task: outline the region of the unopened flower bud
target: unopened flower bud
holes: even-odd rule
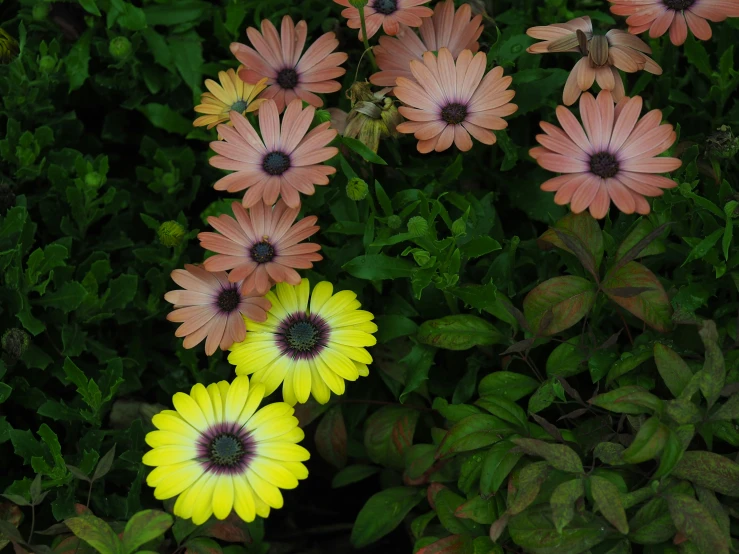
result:
[[[402,224],[402,220],[399,216],[395,215],[390,215],[387,220],[387,224],[389,228],[394,230],[400,228],[401,224]]]
[[[363,180],[357,177],[350,179],[346,187],[346,194],[351,200],[358,201],[364,200],[368,194],[368,187],[367,183]]]
[[[54,57],[47,55],[40,57],[39,64],[39,69],[44,73],[48,73],[54,70],[57,63],[56,59]]]
[[[168,221],[161,224],[157,232],[160,242],[167,247],[174,247],[180,244],[186,232],[182,225],[175,221]]]
[[[173,188],[176,182],[176,179],[174,174],[170,172],[166,173],[162,176],[162,183],[169,189]]]
[[[464,234],[466,231],[466,224],[464,220],[460,218],[454,221],[452,225],[452,233],[456,236]]]
[[[424,235],[429,231],[429,226],[427,222],[423,217],[419,216],[414,216],[408,221],[407,228],[409,233],[415,236],[419,237]]]
[[[119,36],[112,39],[109,44],[109,53],[115,58],[120,60],[125,58],[130,54],[132,46],[128,38],[123,36]]]
[[[93,188],[97,188],[102,184],[103,178],[98,172],[91,172],[85,175],[85,183],[88,187]]]
[[[1,341],[2,348],[13,361],[20,359],[27,349],[30,343],[29,335],[21,329],[15,328],[10,328],[3,335]]]
[[[43,2],[39,2],[35,4],[32,10],[32,15],[33,19],[37,21],[41,21],[46,19],[49,13],[50,9],[50,4]]]

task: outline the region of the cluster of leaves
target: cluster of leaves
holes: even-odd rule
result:
[[[549,176],[526,156],[541,119],[552,121],[572,59],[562,56],[528,56],[526,28],[588,15],[605,28],[617,24],[601,4],[584,0],[473,0],[474,9],[486,11],[481,47],[490,62],[513,74],[519,109],[495,146],[419,157],[412,138],[384,142],[376,155],[359,142],[340,137],[336,178],[304,200],[305,212],[318,215],[325,259],[306,275],[356,291],[379,325],[371,375],[325,406],[309,403],[297,408],[312,453],[311,479],[286,495],[285,507],[266,521],[266,536],[283,551],[350,551],[354,547],[396,552],[496,554],[504,550],[540,553],[726,553],[738,547],[739,353],[737,335],[739,248],[734,240],[739,184],[732,129],[739,130],[738,67],[734,53],[736,19],[715,26],[713,41],[673,48],[665,38],[651,44],[665,75],[628,75],[627,94],[640,94],[680,129],[678,187],[653,201],[649,218],[614,213],[604,224],[569,214],[537,186]],[[335,4],[321,0],[82,0],[67,2],[7,0],[0,7],[2,27],[19,41],[19,54],[0,70],[0,328],[4,340],[0,372],[0,540],[30,551],[128,553],[154,550],[244,554],[266,553],[265,523],[210,522],[199,528],[168,516],[144,484],[146,470],[140,463],[151,418],[181,389],[234,376],[224,356],[183,349],[164,317],[171,270],[203,258],[195,238],[208,216],[229,212],[230,201],[209,186],[221,175],[207,165],[207,142],[215,136],[191,126],[204,78],[236,65],[227,46],[264,17],[306,19],[312,37],[333,29],[351,58],[343,88],[369,75],[355,31],[346,29]],[[367,199],[356,202],[345,196],[346,183],[356,176],[371,184]],[[186,230],[178,241],[160,242],[156,231],[170,220]],[[327,102],[348,110],[348,100],[333,94]]]

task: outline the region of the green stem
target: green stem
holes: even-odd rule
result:
[[[373,69],[373,71],[377,71],[378,68],[370,45],[367,36],[365,19],[364,8],[359,8],[358,10],[360,19],[361,33],[362,33],[363,41],[365,47],[365,51],[368,55]]]

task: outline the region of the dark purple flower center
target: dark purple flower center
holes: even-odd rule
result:
[[[603,178],[610,178],[615,176],[619,170],[619,165],[618,161],[614,155],[608,152],[600,152],[591,156],[590,163],[590,169],[593,174]]]
[[[397,10],[397,0],[375,0],[372,6],[376,12],[380,13],[384,15],[389,15],[393,13]]]
[[[663,0],[663,4],[667,7],[672,10],[679,11],[684,10],[690,8],[694,4],[696,0]]]
[[[441,118],[447,123],[456,125],[462,123],[465,119],[467,115],[467,108],[465,105],[458,103],[449,103],[441,111]]]
[[[245,111],[248,106],[247,102],[243,100],[239,100],[233,104],[232,105],[230,109],[237,112],[242,113]]]
[[[283,355],[289,355],[295,358],[310,359],[320,352],[327,344],[329,328],[326,322],[320,317],[303,313],[297,313],[289,316],[283,321],[277,331],[278,339]]]
[[[297,71],[293,68],[284,68],[278,72],[276,80],[279,86],[284,89],[294,89],[297,85],[299,80]]]
[[[236,288],[229,288],[221,291],[218,297],[217,302],[218,307],[224,312],[229,313],[237,309],[241,301],[241,296],[239,292]]]
[[[219,467],[228,468],[232,468],[240,464],[246,455],[246,448],[241,438],[233,434],[228,433],[224,433],[218,435],[211,440],[208,449],[209,461]]]
[[[273,247],[270,243],[265,240],[260,242],[253,245],[250,252],[253,260],[258,263],[266,263],[272,261],[275,255],[275,251]]]
[[[289,156],[281,152],[271,152],[264,157],[263,164],[263,169],[269,174],[275,176],[281,175],[291,167],[290,158]]]

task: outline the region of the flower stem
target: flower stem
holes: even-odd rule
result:
[[[366,31],[366,24],[365,19],[364,8],[360,8],[358,9],[360,20],[361,31],[365,48],[365,53],[367,53],[374,72],[378,70],[375,59],[372,50],[372,48],[369,44]]]

